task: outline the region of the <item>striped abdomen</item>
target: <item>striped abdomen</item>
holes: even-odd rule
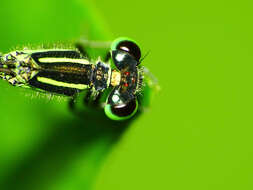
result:
[[[38,51],[34,52],[30,55],[32,59],[38,66],[38,73],[28,81],[29,86],[30,86],[50,92],[71,96],[81,91],[90,87],[94,71],[95,65],[91,64],[87,59],[82,57],[79,52],[70,50],[45,50],[43,51]]]

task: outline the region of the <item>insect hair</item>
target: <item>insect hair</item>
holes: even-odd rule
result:
[[[47,49],[53,49],[51,50],[58,49],[71,49],[75,50],[79,52],[80,51],[76,48],[74,43],[72,42],[62,42],[58,41],[60,42],[49,43],[51,42],[45,43],[38,43],[32,44],[28,43],[28,44],[19,45],[15,46],[10,49],[11,51],[22,50],[30,50]]]
[[[56,101],[60,102],[67,101],[71,98],[66,96],[65,96],[52,93],[46,92],[35,90],[27,90],[29,91],[25,90],[27,91],[21,91],[20,93],[26,97],[33,99],[36,99],[47,100],[47,102]]]

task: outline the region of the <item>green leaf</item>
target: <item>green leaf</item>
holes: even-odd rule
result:
[[[100,122],[93,118],[80,118],[71,113],[68,108],[68,101],[63,98],[53,97],[25,89],[10,86],[4,81],[0,81],[0,107],[1,122],[0,133],[0,189],[88,189],[92,184],[101,163],[112,146],[122,132],[124,128],[113,126],[110,121]],[[1,0],[0,15],[2,21],[0,33],[1,39],[1,51],[5,53],[12,49],[21,48],[24,46],[34,46],[44,44],[64,43],[65,41],[78,40],[81,36],[88,39],[105,40],[110,39],[110,36],[103,22],[90,2],[62,0],[41,0],[35,1],[25,0],[21,1],[15,0],[13,1]]]

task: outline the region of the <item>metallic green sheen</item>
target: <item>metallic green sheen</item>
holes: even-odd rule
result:
[[[136,99],[136,106],[135,110],[132,112],[133,113],[129,115],[124,117],[120,117],[112,113],[111,109],[111,105],[109,104],[108,104],[104,107],[104,111],[107,117],[111,119],[111,120],[120,121],[126,120],[134,116],[136,113],[138,109],[138,102]]]
[[[111,46],[111,50],[116,50],[116,46],[120,43],[119,42],[123,41],[127,41],[125,40],[130,41],[131,41],[138,45],[139,47],[138,43],[134,40],[130,38],[126,37],[118,37],[120,38],[116,38],[112,43]]]

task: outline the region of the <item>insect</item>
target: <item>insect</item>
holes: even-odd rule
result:
[[[8,81],[11,85],[25,88],[29,88],[47,93],[50,93],[72,97],[74,101],[78,95],[85,92],[84,102],[88,107],[90,106],[102,108],[107,117],[113,120],[125,120],[134,116],[139,108],[140,98],[144,84],[144,68],[140,66],[141,60],[141,51],[136,42],[127,38],[117,38],[111,45],[109,49],[107,58],[103,61],[99,56],[95,61],[89,58],[84,48],[78,47],[70,49],[55,49],[17,50],[0,56],[0,77]]]

